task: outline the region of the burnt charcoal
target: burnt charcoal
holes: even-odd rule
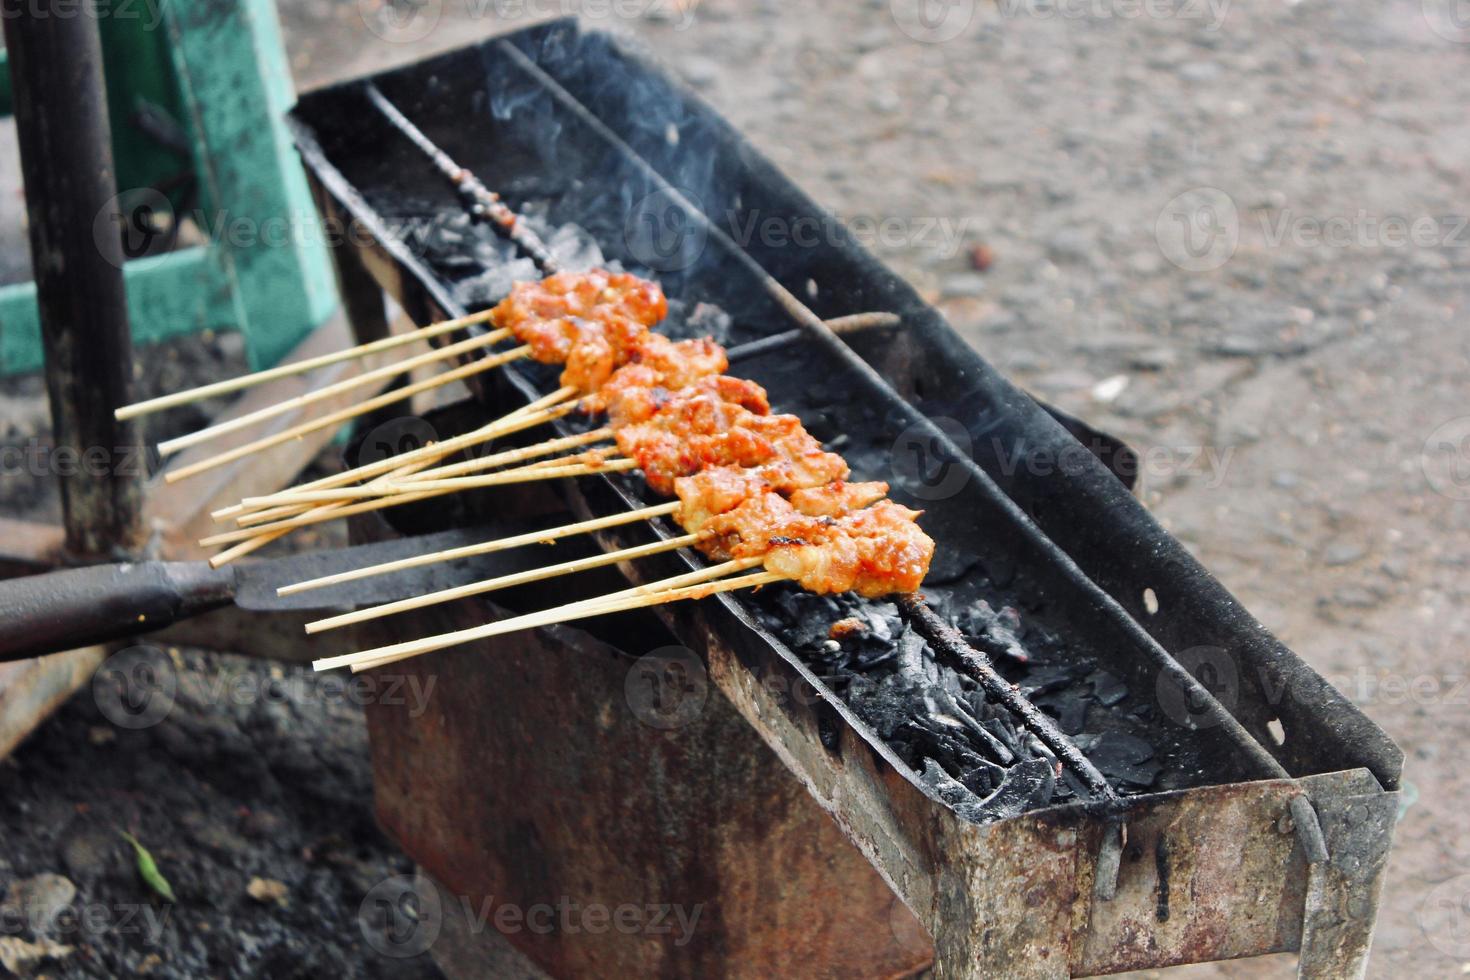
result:
[[[1006,770],[1000,786],[993,794],[972,808],[955,808],[968,818],[980,822],[1010,819],[1050,804],[1056,795],[1056,774],[1052,763],[1044,759],[1031,759]]]
[[[1088,678],[1093,688],[1093,695],[1099,703],[1106,707],[1111,707],[1123,701],[1128,696],[1128,689],[1121,679],[1105,670],[1099,670],[1092,673]]]
[[[982,800],[948,773],[932,758],[925,758],[920,776],[923,782],[945,803],[965,815],[967,810],[973,812],[980,807]]]
[[[1041,699],[1053,693],[1067,690],[1076,684],[1075,670],[1068,665],[1055,664],[1039,666],[1030,671],[1021,687],[1022,694],[1034,702],[1041,703]]]
[[[982,798],[988,795],[1002,784],[1007,769],[1003,766],[986,761],[959,776],[959,781],[974,793]]]
[[[968,638],[975,642],[983,640],[989,641],[988,649],[998,648],[1015,661],[1026,664],[1032,657],[1022,644],[1020,638],[1021,623],[1019,613],[1012,607],[1003,607],[999,613],[982,599],[966,607],[954,619],[955,626]]]
[[[1138,737],[1120,732],[1111,731],[1095,735],[1080,735],[1074,740],[1093,763],[1107,776],[1144,788],[1152,786],[1162,766],[1154,760],[1155,750],[1149,743]]]
[[[1086,702],[1078,698],[1068,698],[1066,699],[1052,699],[1054,712],[1058,725],[1066,735],[1077,735],[1085,729],[1088,706]]]

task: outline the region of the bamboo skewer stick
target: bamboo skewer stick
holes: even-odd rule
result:
[[[335,425],[434,388],[484,372],[526,355],[530,348],[523,346],[504,353],[481,359],[423,381],[390,391],[347,408],[254,441],[166,474],[165,481],[170,484],[213,468],[292,440],[320,429]]]
[[[511,482],[524,482],[519,480],[505,480],[500,477],[506,474],[540,470],[544,472],[571,470],[573,466],[557,466],[563,460],[549,460],[522,468],[479,476],[437,480],[428,479],[417,482],[406,481],[389,483],[384,488],[389,495],[412,494],[427,492],[440,492],[449,493],[495,486]],[[564,475],[589,475],[601,472],[620,472],[636,468],[637,464],[634,460],[626,458],[612,458],[574,464],[582,468],[585,472]]]
[[[420,367],[493,345],[511,335],[511,330],[501,329],[403,360],[380,367],[298,396],[281,401],[251,413],[160,443],[157,448],[162,456],[167,457],[180,450],[256,424],[294,409],[299,409],[373,382],[392,378]]]
[[[293,529],[340,518],[446,495],[457,491],[449,490],[425,490],[388,496],[349,504],[341,509],[324,513],[320,505],[296,516],[274,523],[242,528],[201,539],[200,546],[207,547],[228,544],[276,531]],[[526,467],[503,474],[502,484],[626,471],[636,466],[633,460],[620,460],[597,466]]]
[[[678,549],[696,543],[707,535],[687,534],[678,537],[501,576],[358,610],[311,622],[306,625],[306,633],[313,634],[447,602],[588,570]]]
[[[506,485],[543,479],[587,475],[605,470],[616,472],[634,468],[633,461],[620,459],[608,463],[584,461],[577,456],[566,456],[496,472],[474,478],[476,488]],[[320,491],[307,491],[294,495],[293,500],[308,507],[331,503],[390,498],[432,492],[437,495],[467,488],[459,486],[444,486],[451,483],[458,484],[459,480],[427,481],[421,486],[412,482],[410,477],[400,482],[376,481],[368,485]]]
[[[245,556],[288,534],[290,530],[282,530],[269,534],[264,534],[240,543],[211,557],[208,562],[212,568],[218,569],[241,557]],[[426,464],[415,465],[411,464],[393,471],[391,476],[405,476]],[[323,511],[336,511],[346,504],[335,504],[322,508]]]
[[[269,369],[136,403],[116,410],[115,417],[121,421],[217,396],[228,394],[271,381],[372,354],[443,335],[491,319],[493,310],[485,310],[474,314],[430,325],[419,329],[306,360],[285,364]]]
[[[421,480],[444,479],[551,454],[566,449],[577,448],[612,439],[615,434],[609,426],[588,432],[545,441],[531,446],[506,451],[488,456],[426,470],[415,474],[406,483]],[[542,463],[555,462],[546,460]]]
[[[427,478],[436,479],[513,463],[610,438],[611,431],[605,429],[548,441],[531,446],[505,451],[481,458],[421,471],[408,478],[400,487],[410,487],[411,481]],[[241,503],[246,509],[363,498],[386,495],[391,492],[381,480],[358,487],[345,487],[316,490],[291,490],[260,497],[247,497]]]
[[[624,513],[521,534],[347,571],[278,588],[278,595],[287,596],[359,579],[437,563],[482,555],[532,544],[550,544],[562,538],[673,514],[681,505],[676,501]]]
[[[562,404],[575,393],[575,389],[564,387],[526,406],[468,433],[309,482],[293,489],[298,491],[348,485],[358,481],[388,473],[403,463],[424,460],[436,462],[462,449],[550,421],[570,413],[575,406]],[[241,503],[212,512],[212,516],[217,522],[241,515],[248,509]]]
[[[735,589],[754,587],[784,580],[784,576],[764,571],[685,587],[656,588],[674,580],[666,580],[643,587],[642,594],[617,594],[565,605],[472,628],[316,661],[312,666],[319,671],[349,665],[355,672],[392,663],[425,653],[521,630],[687,599],[704,597]],[[715,576],[750,567],[762,559],[751,558],[724,563],[698,573]]]

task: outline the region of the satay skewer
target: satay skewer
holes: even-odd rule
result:
[[[207,547],[232,543],[279,530],[290,530],[331,520],[455,493],[455,490],[430,490],[399,494],[348,504],[340,509],[327,512],[325,506],[276,522],[222,533],[200,540],[200,546]],[[532,466],[504,472],[498,485],[615,472],[624,472],[637,467],[633,460],[616,460],[605,464],[581,464],[548,467]]]
[[[418,394],[492,369],[528,355],[530,349],[523,346],[506,352],[476,360],[426,380],[398,388],[330,414],[259,439],[184,467],[166,472],[165,481],[171,484],[225,464],[302,437],[307,434],[339,424]]]
[[[278,588],[278,595],[285,596],[406,569],[487,554],[533,544],[550,544],[562,538],[674,514],[682,505],[679,500],[609,516],[511,536],[355,569]]]
[[[465,434],[430,444],[306,483],[293,489],[310,490],[347,485],[388,473],[404,463],[425,460],[436,462],[461,450],[550,421],[570,413],[575,406],[564,403],[575,394],[575,389],[563,387],[525,406]],[[240,515],[248,509],[240,503],[211,512],[212,519],[222,521]]]
[[[306,625],[306,633],[312,634],[456,600],[588,570],[663,553],[696,544],[708,535],[693,533],[642,545],[599,554],[543,567],[522,571],[366,608],[311,622]]]
[[[289,490],[263,496],[245,498],[240,502],[248,510],[355,499],[367,499],[403,491],[409,484],[397,480],[440,479],[525,461],[606,440],[612,436],[610,430],[603,429],[544,441],[530,446],[507,450],[480,458],[419,471],[391,482],[382,480],[356,487],[342,487],[314,490]],[[576,457],[561,457],[559,462],[570,464]]]
[[[393,362],[298,396],[292,397],[247,414],[159,443],[157,449],[162,456],[167,457],[181,450],[260,423],[291,410],[300,409],[370,383],[390,379],[418,368],[493,345],[511,335],[509,329],[500,329],[399,361]]]
[[[207,399],[232,393],[282,378],[312,371],[316,369],[441,336],[489,320],[493,314],[492,308],[469,315],[441,322],[350,348],[193,388],[125,406],[116,410],[115,417],[121,421]]]
[[[350,665],[354,672],[457,645],[521,630],[684,599],[699,598],[738,588],[754,587],[783,580],[782,576],[765,571],[731,578],[721,577],[758,566],[763,559],[757,557],[731,560],[685,575],[677,576],[609,595],[581,601],[472,628],[315,661],[312,666],[319,671]]]

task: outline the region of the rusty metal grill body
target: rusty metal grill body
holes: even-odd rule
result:
[[[1401,754],[1376,726],[1270,635],[1140,507],[1119,481],[1042,408],[999,376],[904,283],[825,220],[820,210],[703,103],[610,38],[559,21],[376,77],[377,86],[439,145],[517,207],[535,203],[591,232],[606,255],[636,266],[653,263],[670,297],[716,303],[732,316],[734,344],[789,330],[793,315],[762,279],[762,270],[822,318],[879,310],[902,316],[903,332],[835,340],[809,324],[810,340],[739,367],[821,438],[846,437],[841,449],[861,476],[894,482],[896,498],[918,502],[939,549],[929,591],[958,604],[978,597],[1014,599],[1074,656],[1105,667],[1125,682],[1129,698],[1108,725],[1149,717],[1149,737],[1169,761],[1162,791],[1131,796],[1120,811],[1074,802],[980,825],[961,820],[783,641],[760,597],[728,596],[664,609],[672,633],[704,657],[716,685],[931,933],[940,976],[1075,976],[1300,949],[1303,975],[1340,976],[1362,973],[1394,820]],[[371,111],[358,84],[304,96],[292,120],[324,214],[353,226],[343,264],[359,263],[420,322],[462,312],[474,281],[512,253],[481,254],[454,268],[426,245],[439,219],[461,213],[460,203],[429,162]],[[809,249],[751,241],[742,252],[722,232],[771,217],[819,222],[831,239]],[[585,516],[642,505],[636,481],[606,477],[568,487],[567,506]],[[958,478],[954,492],[939,498],[917,472],[891,466],[895,447],[916,434]],[[510,369],[475,393],[485,411],[498,411],[539,394],[535,372]],[[1185,676],[1172,654],[1207,647],[1231,681],[1218,699]],[[665,254],[637,247],[640,221],[675,216],[696,233]],[[379,799],[386,820],[415,854],[406,786]],[[678,552],[629,570],[644,580],[682,572],[694,558]],[[599,536],[602,547],[632,546],[664,531],[642,525]],[[423,669],[447,668],[449,652],[427,659]],[[958,455],[954,427],[963,430],[972,451]],[[1146,589],[1158,599],[1155,613],[1144,610]]]

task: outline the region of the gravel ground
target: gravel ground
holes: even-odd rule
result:
[[[564,9],[643,38],[815,196],[857,229],[883,221],[875,249],[933,298],[980,351],[1030,390],[1116,433],[1146,453],[1146,502],[1267,625],[1366,709],[1407,750],[1410,807],[1402,820],[1370,975],[1456,976],[1470,968],[1470,840],[1470,778],[1453,760],[1470,735],[1465,568],[1470,558],[1470,415],[1465,377],[1470,335],[1461,322],[1470,290],[1470,229],[1466,223],[1470,31],[1458,29],[1449,0],[1238,5],[1200,0],[1006,0],[933,4],[917,19],[916,0],[810,4],[653,1],[614,8],[604,2],[437,3],[395,28],[367,3],[284,0],[282,10],[297,83],[303,87],[465,43],[524,21],[518,12]],[[62,829],[102,810],[146,839],[217,922],[288,945],[310,932],[301,910],[351,904],[362,884],[306,845],[339,825],[360,828],[349,847],[375,873],[392,873],[394,857],[367,825],[360,729],[350,709],[296,713],[291,730],[332,746],[315,754],[296,751],[271,722],[256,724],[205,703],[160,727],[219,726],[270,746],[257,786],[218,775],[187,737],[126,733],[106,742],[91,698],[82,694],[0,771],[1,874],[65,873]],[[287,822],[268,856],[212,857],[181,815],[258,807]],[[380,968],[345,915],[318,933],[336,940],[322,963],[367,973]],[[226,972],[248,973],[267,960],[220,940],[201,939],[180,914],[180,948],[206,948]],[[1284,958],[1168,971],[1169,977],[1290,977],[1295,965]],[[242,894],[256,859],[293,891],[281,914]],[[96,900],[141,886],[118,869],[75,884]],[[303,772],[341,771],[323,800]],[[195,658],[205,679],[239,665]],[[149,791],[173,772],[180,801]],[[14,509],[45,508],[40,491]]]

